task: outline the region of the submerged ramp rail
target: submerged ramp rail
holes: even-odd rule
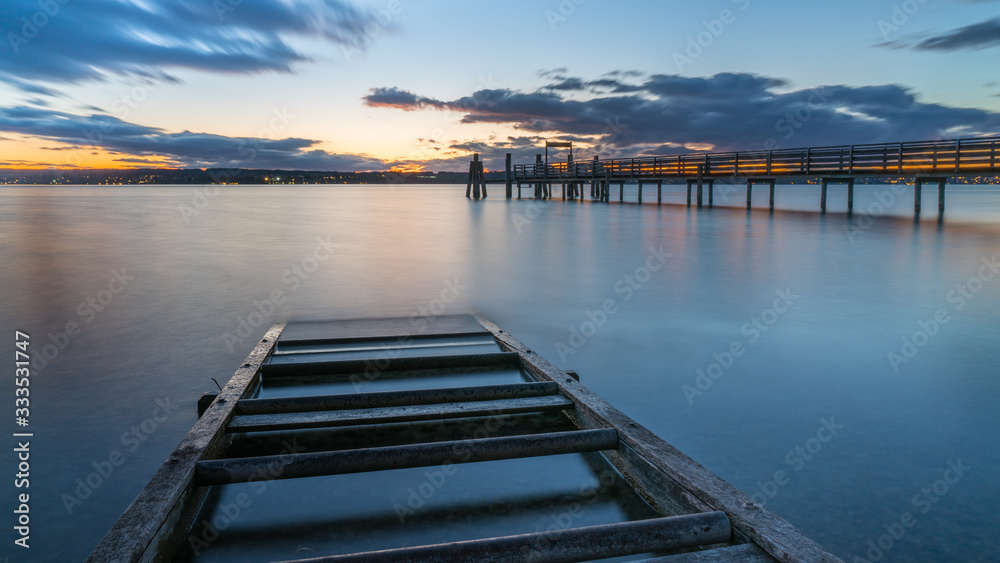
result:
[[[211,516],[223,488],[240,483],[293,479],[552,456],[581,455],[590,471],[610,474],[641,506],[618,521],[550,530],[351,553],[336,551],[337,526],[330,527],[326,552],[303,560],[292,544],[282,561],[310,562],[319,561],[587,561],[612,557],[649,555],[664,563],[739,561],[840,562],[791,526],[587,390],[572,374],[556,368],[488,320],[469,316],[435,317],[433,324],[415,325],[410,318],[276,324],[270,329],[222,391],[213,397],[194,427],[91,554],[89,561],[156,561],[197,559],[194,531]],[[518,382],[491,383],[482,378],[499,369],[517,374]],[[471,437],[470,430],[503,418],[506,423],[485,437]],[[291,438],[304,444],[300,451],[280,450],[277,444]],[[486,383],[442,387],[442,377],[470,381]],[[398,384],[393,390],[370,390],[373,382]],[[288,388],[298,393],[312,385],[322,393],[288,396]],[[276,523],[271,533],[279,536],[288,531]],[[319,487],[311,492],[319,497],[330,492]]]

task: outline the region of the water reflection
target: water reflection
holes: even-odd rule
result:
[[[191,187],[7,189],[0,192],[0,232],[8,234],[0,248],[0,322],[43,342],[73,321],[83,326],[35,380],[39,437],[37,535],[55,559],[81,560],[195,421],[195,399],[228,378],[270,322],[285,318],[406,317],[438,301],[449,282],[464,288],[447,312],[482,312],[562,368],[578,371],[586,385],[711,469],[751,494],[783,469],[791,478],[766,504],[841,557],[862,553],[869,538],[910,506],[911,495],[938,479],[947,462],[960,458],[973,468],[908,533],[912,539],[893,547],[894,559],[1000,559],[992,534],[1000,524],[993,508],[1000,500],[994,431],[997,427],[1000,281],[988,280],[961,311],[946,299],[949,291],[976,275],[982,259],[996,254],[1000,220],[997,190],[951,187],[943,225],[930,212],[914,223],[911,202],[900,196],[885,214],[860,223],[877,187],[857,186],[855,215],[848,216],[834,186],[827,215],[817,214],[818,190],[778,186],[779,210],[747,209],[741,196],[702,210],[670,205],[488,199],[469,203],[455,187],[268,187],[228,187],[187,221],[178,208],[192,201]],[[70,514],[61,499],[115,449],[125,454],[125,463]],[[886,358],[942,307],[952,318],[896,374]],[[813,436],[822,418],[833,416],[846,427],[798,472],[784,461],[787,453]],[[609,298],[619,308],[581,347],[561,358],[555,347]],[[682,391],[737,339],[747,348],[692,404]],[[86,326],[77,306],[106,286],[116,269],[136,278]],[[182,407],[130,452],[121,436],[150,416],[157,399],[168,398]],[[788,289],[801,297],[752,343],[741,329],[772,306],[776,291]],[[253,333],[230,348],[224,338],[278,289],[285,300]],[[628,296],[614,288],[661,246],[671,258]],[[328,237],[340,246],[295,286],[284,275]],[[664,186],[664,202],[684,202],[684,186]],[[555,480],[561,467],[542,463],[531,470]],[[365,503],[355,486],[343,502]]]

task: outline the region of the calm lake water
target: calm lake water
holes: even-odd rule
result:
[[[29,333],[37,360],[31,386],[30,552],[13,546],[15,439],[8,436],[0,498],[6,522],[2,552],[17,561],[70,561],[84,558],[194,423],[197,396],[224,383],[270,324],[280,319],[409,316],[421,310],[483,313],[562,368],[578,371],[584,384],[846,560],[921,561],[1000,561],[1000,452],[996,443],[1000,424],[1000,278],[995,261],[1000,250],[1000,188],[984,186],[951,186],[945,222],[936,221],[936,190],[925,190],[924,220],[913,221],[911,189],[895,194],[890,186],[857,186],[854,216],[846,216],[846,187],[831,186],[830,214],[818,215],[819,186],[778,186],[776,211],[744,209],[744,189],[717,188],[713,209],[655,204],[655,188],[642,205],[490,199],[474,202],[463,198],[464,186],[202,187],[0,188],[0,323],[9,334],[1,355],[13,376],[14,330]],[[522,485],[558,484],[563,464],[543,461],[529,466],[540,476]],[[14,419],[14,377],[6,377],[4,403]],[[668,186],[664,202],[682,203],[683,186]],[[384,504],[360,507],[368,516],[394,513]],[[284,499],[284,503],[324,505],[328,499]],[[267,316],[241,341],[237,329]],[[267,302],[277,289],[285,300],[271,312]],[[407,487],[381,486],[404,500]],[[755,189],[756,203],[766,205],[767,189]]]

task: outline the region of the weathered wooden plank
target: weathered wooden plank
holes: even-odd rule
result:
[[[426,314],[422,316],[415,315],[409,318],[355,319],[332,321],[301,321],[290,324],[282,335],[282,342],[287,343],[309,341],[333,342],[338,341],[342,342],[381,339],[418,338],[425,337],[466,335],[485,332],[482,326],[471,315],[451,315],[433,316]]]
[[[287,563],[383,563],[421,561],[435,562],[474,561],[481,563],[509,563],[527,561],[542,563],[567,563],[632,555],[650,552],[663,552],[729,541],[730,523],[723,512],[704,513],[517,535],[353,554],[302,559]]]
[[[580,429],[567,417],[565,412],[554,411],[539,413],[525,413],[387,424],[285,431],[234,434],[232,444],[227,450],[227,457],[243,457],[273,455],[288,451],[290,443],[300,453],[351,449],[462,440],[476,438],[510,436],[532,433],[568,431]]]
[[[527,374],[521,370],[519,365],[486,365],[450,367],[446,368],[426,368],[407,370],[356,372],[317,375],[313,374],[293,375],[285,374],[267,379],[266,387],[273,388],[306,386],[321,383],[350,383],[352,388],[360,391],[377,382],[397,380],[414,380],[424,378],[461,378],[462,382],[467,382],[470,375],[482,375],[485,380],[496,381],[523,382],[532,380]]]
[[[756,544],[748,543],[735,546],[721,547],[700,551],[641,560],[635,563],[772,563],[776,560]]]
[[[226,429],[230,432],[250,432],[393,423],[467,417],[564,410],[575,407],[573,401],[560,396],[543,396],[523,398],[486,401],[472,401],[449,404],[415,405],[359,409],[254,415],[243,415],[234,417]]]
[[[558,394],[558,385],[553,382],[533,382],[524,383],[414,390],[297,397],[288,397],[261,399],[243,399],[238,402],[236,409],[237,415],[252,415],[299,412],[420,405],[454,402],[461,402],[534,397]]]
[[[589,416],[603,425],[619,429],[621,443],[629,447],[652,465],[660,469],[700,501],[715,510],[721,510],[728,515],[735,529],[743,533],[780,561],[787,563],[806,561],[825,563],[843,563],[839,558],[827,552],[818,544],[804,535],[785,520],[766,510],[743,493],[616,409],[598,396],[486,319],[480,318],[480,322],[495,335],[503,347],[521,354],[523,367],[532,372],[540,379],[558,381],[564,395],[575,402],[578,415]]]
[[[519,366],[519,356],[515,353],[503,352],[479,354],[465,354],[442,356],[427,356],[319,362],[307,362],[280,364],[265,364],[262,368],[262,374],[266,377],[277,376],[332,375],[358,373],[367,373],[366,370],[382,373],[393,371],[438,368],[491,366]]]
[[[468,463],[614,449],[618,446],[617,431],[609,429],[586,430],[479,439],[354,450],[199,461],[195,474],[195,483],[202,486],[275,479],[296,478],[409,468],[446,464]]]
[[[405,353],[412,356],[417,351],[429,349],[437,350],[440,355],[450,348],[459,349],[465,347],[486,345],[495,343],[490,333],[478,333],[469,335],[433,336],[414,338],[404,342],[396,340],[371,340],[349,341],[344,340],[295,342],[287,343],[282,340],[278,344],[271,357],[308,353],[347,353],[380,352]]]
[[[224,429],[232,416],[235,406],[259,376],[261,366],[273,348],[285,325],[278,322],[265,334],[227,384],[143,490],[116,522],[86,560],[95,563],[111,561],[134,562],[153,559],[163,553],[172,553],[177,540],[176,535],[186,530],[173,524],[186,520],[185,511],[193,507],[183,501],[195,499],[200,493],[192,488],[197,462],[219,453],[225,434]]]

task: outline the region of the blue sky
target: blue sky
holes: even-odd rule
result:
[[[1000,2],[993,0],[941,0],[805,2],[750,0],[713,0],[700,2],[568,0],[488,2],[413,0],[7,0],[0,7],[0,167],[101,167],[132,166],[286,168],[329,170],[405,169],[460,170],[473,150],[483,153],[488,166],[499,166],[506,151],[528,160],[547,139],[573,139],[581,155],[614,156],[914,140],[1000,134]]]

